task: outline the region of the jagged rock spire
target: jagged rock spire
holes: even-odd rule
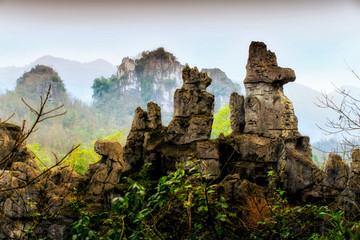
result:
[[[183,84],[182,88],[176,90],[174,97],[174,117],[168,127],[168,132],[167,141],[170,141],[176,144],[186,144],[200,140],[206,140],[210,138],[214,111],[214,95],[206,92],[206,88],[210,85],[212,80],[208,77],[206,73],[199,72],[197,68],[191,68],[187,65],[183,71]]]
[[[249,53],[248,62],[246,68],[247,74],[243,84],[250,83],[257,83],[261,82],[266,83],[279,83],[284,84],[295,81],[295,74],[293,70],[288,68],[282,68],[278,66],[276,57],[275,53],[274,53],[267,49],[266,45],[262,42],[252,42],[249,49]]]
[[[246,77],[244,81],[246,92],[246,97],[244,106],[245,110],[245,133],[253,133],[269,137],[285,137],[291,135],[299,135],[297,131],[297,121],[291,101],[283,94],[283,85],[287,83],[295,80],[295,75],[294,71],[288,68],[282,68],[277,65],[276,57],[274,53],[268,50],[265,44],[261,42],[252,42],[250,46],[248,62],[246,67],[247,73]]]

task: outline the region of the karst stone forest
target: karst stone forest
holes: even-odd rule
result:
[[[182,73],[182,87],[175,90],[173,98],[173,115],[168,125],[163,125],[161,107],[155,102],[147,102],[147,109],[137,108],[124,146],[114,140],[103,139],[95,142],[94,151],[102,157],[99,161],[90,165],[83,176],[65,162],[76,146],[65,156],[57,157],[54,166],[40,169],[34,153],[26,147],[26,141],[30,134],[36,134],[36,129],[42,127],[38,123],[63,117],[57,110],[46,106],[51,96],[51,89],[41,98],[39,107],[29,106],[29,110],[34,114],[34,129],[27,130],[11,123],[11,118],[0,123],[0,239],[258,239],[360,239],[360,204],[360,150],[354,149],[350,166],[337,155],[331,152],[323,170],[313,163],[309,137],[301,135],[298,130],[298,121],[291,101],[284,95],[283,86],[295,81],[295,72],[291,69],[278,66],[276,56],[263,42],[251,42],[244,82],[246,93],[245,97],[234,90],[229,97],[231,134],[211,138],[215,107],[215,96],[206,90],[213,83],[208,74],[188,65],[183,68],[177,66],[177,71]],[[119,71],[120,77],[125,73]]]

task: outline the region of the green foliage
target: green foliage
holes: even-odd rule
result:
[[[213,138],[217,138],[220,134],[221,133],[223,133],[225,136],[231,134],[230,115],[230,109],[229,105],[225,104],[222,108],[220,108],[216,114],[214,116],[214,121],[213,121],[211,137]]]
[[[94,139],[89,143],[74,150],[64,162],[64,163],[72,167],[78,173],[83,175],[86,173],[87,169],[90,164],[98,162],[102,157],[95,152],[93,147],[95,143],[96,139]],[[51,158],[51,153],[39,143],[34,142],[31,144],[27,144],[27,146],[36,156],[36,161],[41,170],[45,169],[52,166],[54,162]],[[104,132],[99,135],[98,139],[102,139],[113,140],[117,141],[123,145],[125,144],[127,131],[126,129],[117,131],[113,131],[111,134],[104,137]]]
[[[154,77],[152,74],[151,76],[147,76],[141,79],[141,96],[142,102],[147,103],[153,96],[154,92],[153,85],[154,81]]]
[[[66,90],[63,82],[60,78],[56,73],[52,73],[51,77],[51,81],[53,85],[56,85],[56,88],[60,89],[65,92]]]
[[[179,237],[186,236],[190,239],[224,239],[225,236],[229,239],[236,239],[236,226],[230,227],[234,224],[238,223],[236,215],[228,211],[228,205],[223,197],[219,196],[218,191],[219,184],[212,184],[209,180],[199,173],[198,162],[193,162],[185,168],[181,166],[175,172],[161,178],[155,182],[150,181],[146,175],[149,165],[145,165],[139,176],[138,181],[128,177],[123,179],[126,183],[126,190],[121,196],[117,197],[112,200],[114,211],[100,218],[95,215],[81,215],[81,218],[72,225],[72,233],[75,239],[85,239],[90,233],[102,238],[93,238],[95,239],[179,239]],[[84,238],[77,238],[81,235]]]
[[[116,88],[116,82],[117,84],[119,80],[115,77],[114,76],[108,79],[103,77],[94,79],[94,82],[92,86],[93,92],[93,98],[100,98],[107,94],[109,94],[115,92]]]
[[[42,171],[49,167],[51,167],[54,163],[49,156],[49,155],[46,151],[46,149],[41,146],[41,144],[34,142],[32,143],[34,144],[28,144],[26,145],[28,149],[32,151],[35,154],[36,158],[36,162]]]
[[[117,141],[124,146],[126,142],[126,138],[128,131],[127,129],[120,129],[122,130],[115,131],[109,135],[102,138],[100,139],[107,140],[113,140]]]
[[[101,158],[101,156],[97,154],[94,150],[93,146],[94,146],[96,140],[93,140],[89,145],[85,145],[85,147],[80,147],[73,151],[67,159],[66,158],[65,164],[67,164],[73,168],[80,174],[84,175],[85,174],[87,170],[89,165],[98,162]],[[124,130],[115,131],[111,134],[100,139],[114,140],[117,141],[123,145],[125,144],[125,140],[126,140],[125,134],[127,133],[127,129],[122,129]]]
[[[101,158],[101,156],[96,153],[95,152],[93,148],[87,149],[88,148],[79,147],[71,153],[64,163],[72,167],[78,173],[83,175],[85,174],[87,169],[90,164],[98,162]]]
[[[360,239],[359,223],[355,222],[347,222],[344,217],[342,211],[335,212],[326,206],[320,206],[308,204],[304,206],[291,206],[288,201],[286,195],[286,191],[279,189],[274,189],[273,195],[270,199],[269,206],[271,212],[269,218],[264,221],[258,223],[259,227],[256,232],[251,234],[251,239],[317,239],[326,240],[335,239],[339,240],[352,239]],[[269,173],[270,177],[272,174],[270,171]]]

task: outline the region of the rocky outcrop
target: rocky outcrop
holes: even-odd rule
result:
[[[94,206],[101,205],[107,197],[107,191],[114,188],[120,181],[120,175],[125,164],[122,157],[123,150],[119,142],[108,140],[100,140],[95,143],[95,151],[103,157],[100,161],[90,166],[85,176],[77,174],[74,169],[66,165],[60,165],[41,171],[35,161],[35,155],[23,145],[24,136],[20,127],[7,123],[0,123],[0,210],[0,239],[28,239],[46,237],[53,239],[63,239],[77,215],[71,205],[76,203],[76,199],[80,201],[84,199]],[[103,211],[107,206],[101,206],[99,212]],[[28,236],[23,235],[29,231]],[[94,207],[89,210],[94,212]]]
[[[58,166],[44,172],[41,172],[35,161],[35,155],[23,145],[24,137],[20,127],[6,123],[0,123],[1,146],[0,151],[1,170],[0,175],[0,202],[1,216],[0,239],[19,239],[24,237],[23,233],[33,227],[34,220],[33,218],[37,216],[44,221],[40,221],[38,226],[32,230],[34,235],[41,236],[47,236],[54,239],[61,239],[65,232],[66,226],[72,222],[71,217],[72,211],[67,205],[71,199],[74,189],[76,189],[82,177],[75,173],[73,169],[67,166]],[[56,218],[49,218],[45,220],[40,216],[56,216]]]
[[[127,142],[124,148],[124,160],[128,170],[134,169],[138,169],[154,155],[146,155],[146,151],[153,150],[159,141],[158,136],[163,134],[164,129],[162,125],[160,108],[156,103],[149,102],[147,106],[148,111],[147,112],[143,110],[139,107],[136,109],[134,118],[131,129],[127,138]]]
[[[90,165],[86,173],[86,181],[87,191],[92,194],[97,195],[101,194],[115,187],[119,183],[121,174],[120,176],[121,171],[125,166],[123,159],[123,150],[121,145],[117,141],[111,140],[97,140],[94,147],[95,152],[102,156],[102,159],[98,162]]]
[[[247,73],[244,83],[246,91],[245,108],[245,118],[246,124],[244,132],[262,135],[268,137],[285,137],[289,135],[297,136],[301,135],[297,131],[297,121],[291,101],[283,94],[283,85],[287,83],[295,81],[295,74],[293,70],[286,68],[282,68],[278,66],[275,54],[267,49],[266,44],[259,42],[252,42],[250,46],[248,62],[246,67]]]
[[[341,192],[341,191],[345,189],[347,185],[349,176],[349,166],[344,162],[340,156],[332,153],[330,153],[327,160],[324,173],[324,177],[322,183],[323,188],[324,186],[324,194],[325,194],[327,198],[333,198],[338,196]]]
[[[188,66],[186,66],[183,71],[183,79],[184,83],[181,89],[176,90],[174,97],[174,117],[168,126],[168,130],[167,140],[179,145],[201,140],[206,140],[210,138],[214,111],[214,96],[206,91],[206,87],[210,85],[212,80],[208,77],[206,73],[202,73],[197,70],[197,68],[192,69]]]
[[[234,92],[230,98],[230,104],[231,114],[230,119],[232,130],[232,135],[220,140],[220,161],[225,167],[225,172],[232,174],[237,174],[250,181],[264,187],[268,185],[270,180],[268,173],[273,172],[272,180],[276,185],[281,186],[291,195],[306,198],[309,193],[305,193],[315,184],[318,170],[311,160],[311,150],[308,137],[301,136],[297,130],[297,120],[291,102],[284,96],[282,85],[295,80],[295,73],[290,69],[284,69],[277,66],[275,54],[267,50],[266,45],[260,42],[252,42],[249,49],[249,56],[246,68],[247,74],[244,81],[246,92],[246,98]]]
[[[17,82],[15,91],[20,94],[31,98],[31,100],[37,100],[41,96],[45,96],[47,92],[50,85],[51,85],[51,89],[49,99],[53,101],[57,104],[66,102],[68,97],[63,82],[60,78],[57,72],[56,72],[51,68],[47,66],[42,65],[38,65],[34,67],[29,71],[23,74],[23,76],[18,79]]]
[[[204,68],[200,71],[206,73],[212,80],[212,84],[208,87],[207,91],[215,96],[215,112],[225,104],[229,102],[229,99],[232,92],[240,92],[241,89],[239,85],[228,78],[226,74],[221,69],[217,68]]]
[[[206,91],[211,81],[207,74],[199,72],[197,68],[192,69],[188,66],[183,69],[183,86],[175,91],[174,100],[174,116],[168,127],[162,127],[160,107],[151,101],[148,105],[147,112],[139,108],[136,109],[132,127],[127,139],[127,142],[124,148],[124,159],[132,171],[138,171],[144,163],[151,163],[150,173],[152,171],[154,177],[176,170],[179,165],[187,162],[190,157],[199,158],[201,171],[209,175],[217,175],[220,170],[220,165],[218,159],[219,155],[218,150],[214,141],[209,141],[213,119],[214,105],[214,96]]]
[[[213,82],[207,75],[187,66],[183,70],[183,86],[174,93],[174,117],[167,128],[162,126],[160,120],[151,128],[149,124],[150,108],[154,103],[149,104],[147,113],[140,108],[136,109],[132,127],[124,151],[124,161],[131,167],[132,171],[138,171],[144,163],[151,163],[154,177],[175,170],[177,166],[185,162],[190,158],[199,160],[200,167],[203,173],[213,177],[223,178],[229,175],[237,174],[244,179],[267,189],[270,182],[269,172],[274,172],[271,181],[278,186],[282,186],[290,195],[300,199],[306,199],[312,194],[311,190],[319,176],[317,167],[312,163],[309,138],[301,136],[297,130],[297,122],[291,102],[284,95],[282,88],[283,84],[295,80],[295,73],[291,70],[278,67],[275,54],[267,50],[264,43],[253,42],[250,46],[247,68],[247,75],[244,81],[247,94],[245,98],[235,92],[231,94],[230,101],[232,135],[209,141],[214,110],[214,96],[205,90]],[[160,108],[156,107],[153,116],[160,116]]]

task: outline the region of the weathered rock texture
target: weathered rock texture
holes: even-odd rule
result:
[[[121,144],[116,141],[110,140],[100,140],[96,142],[94,148],[95,152],[102,156],[102,159],[98,162],[90,165],[86,173],[87,179],[86,181],[87,183],[88,192],[97,195],[101,194],[115,187],[119,183],[120,179],[120,172],[124,167],[123,154],[123,150]]]
[[[22,142],[23,134],[20,127],[6,123],[0,123],[0,227],[0,239],[37,239],[43,237],[47,237],[51,239],[63,239],[66,233],[76,217],[74,210],[71,205],[77,197],[80,201],[83,196],[92,196],[91,203],[94,205],[102,203],[104,198],[106,198],[106,192],[119,183],[121,170],[124,166],[124,162],[122,158],[122,148],[120,144],[114,141],[106,140],[101,140],[96,142],[95,147],[96,152],[102,155],[102,159],[97,163],[90,166],[85,176],[78,175],[71,167],[64,165],[59,165],[42,172],[39,168],[35,161],[35,156],[31,151],[26,148]],[[31,229],[33,229],[31,234],[26,236],[23,234]],[[106,207],[102,206],[100,212]]]
[[[186,66],[183,71],[183,79],[184,83],[181,89],[176,90],[174,98],[174,117],[168,127],[168,131],[167,140],[177,144],[185,144],[201,140],[206,140],[210,138],[214,111],[214,95],[206,92],[206,88],[210,85],[212,80],[204,73],[199,72],[197,68],[192,69],[188,66]]]
[[[214,110],[214,96],[205,90],[211,83],[211,79],[207,75],[187,66],[183,70],[183,86],[174,93],[174,117],[167,128],[157,124],[151,129],[148,123],[150,108],[146,112],[139,108],[135,112],[133,123],[124,152],[124,161],[131,166],[131,171],[137,171],[145,163],[152,163],[152,172],[157,176],[175,170],[178,165],[187,161],[189,157],[199,159],[202,172],[213,177],[223,178],[229,175],[237,174],[244,179],[267,189],[270,182],[284,188],[295,198],[305,200],[313,195],[312,189],[318,177],[318,169],[311,161],[311,150],[308,137],[301,136],[297,130],[297,122],[291,102],[283,95],[282,85],[296,79],[293,71],[289,69],[284,69],[277,66],[275,54],[267,50],[265,44],[253,42],[250,47],[245,83],[247,95],[245,98],[235,92],[231,94],[230,101],[232,135],[214,140],[209,140]],[[160,109],[157,107],[156,116],[160,116]],[[271,180],[268,172],[274,172]]]
[[[185,163],[189,157],[194,156],[201,160],[201,170],[211,175],[219,174],[218,150],[213,142],[209,141],[213,119],[214,105],[214,96],[206,91],[206,87],[211,83],[211,79],[204,73],[199,72],[197,68],[190,69],[187,65],[183,71],[183,84],[182,88],[176,90],[174,98],[174,116],[168,127],[162,126],[160,108],[156,103],[149,102],[147,108],[147,112],[137,107],[131,130],[128,136],[126,144],[124,148],[124,159],[126,163],[131,171],[137,171],[145,163],[151,163],[150,170],[154,176],[159,176],[175,170],[181,163]]]
[[[22,144],[23,134],[20,127],[5,123],[0,124],[1,147],[0,152],[1,169],[0,176],[0,207],[1,211],[0,228],[0,239],[17,239],[24,238],[23,233],[31,228],[34,221],[33,216],[46,216],[57,215],[56,219],[50,218],[40,222],[38,226],[34,229],[34,234],[40,236],[47,236],[53,239],[61,239],[68,224],[72,222],[70,217],[72,213],[67,204],[70,200],[73,193],[73,189],[77,187],[81,178],[72,168],[64,166],[58,166],[46,172],[42,173],[35,161],[35,155]]]
[[[245,132],[244,131],[245,125],[245,117],[244,100],[244,96],[240,95],[236,92],[232,92],[230,98],[229,105],[231,110],[230,121],[231,125],[232,133],[236,134]]]
[[[246,67],[247,73],[244,83],[246,91],[245,108],[245,120],[246,122],[245,133],[253,133],[269,137],[277,137],[289,135],[293,135],[298,136],[297,127],[297,121],[291,101],[283,94],[283,85],[287,83],[295,81],[295,74],[293,70],[286,68],[282,68],[278,66],[275,54],[267,49],[265,44],[260,42],[252,42],[250,46],[248,62]]]
[[[205,90],[211,83],[211,79],[207,75],[187,66],[183,70],[183,86],[174,93],[174,116],[168,127],[161,126],[160,122],[151,129],[148,123],[150,108],[146,112],[139,108],[135,112],[133,123],[124,152],[124,161],[131,166],[131,171],[137,171],[145,163],[152,163],[152,172],[157,176],[175,170],[178,165],[185,162],[190,158],[199,159],[202,172],[220,180],[228,175],[237,175],[242,178],[268,190],[270,181],[277,186],[282,186],[293,198],[305,200],[314,196],[313,188],[319,177],[319,169],[312,163],[309,138],[301,136],[297,130],[297,122],[291,102],[284,95],[282,85],[295,80],[295,73],[290,69],[284,69],[277,66],[275,54],[267,50],[265,43],[253,42],[250,46],[247,68],[247,75],[244,81],[247,95],[245,98],[235,92],[231,94],[230,101],[232,135],[209,141],[214,109],[214,96]],[[160,109],[156,108],[155,115],[160,117]],[[269,172],[273,172],[273,177],[269,177]]]
[[[327,197],[337,197],[340,193],[341,191],[345,189],[348,181],[349,175],[349,166],[344,162],[340,156],[332,153],[330,153],[327,160],[325,168],[323,181],[322,184],[324,188],[324,193],[325,193]]]

